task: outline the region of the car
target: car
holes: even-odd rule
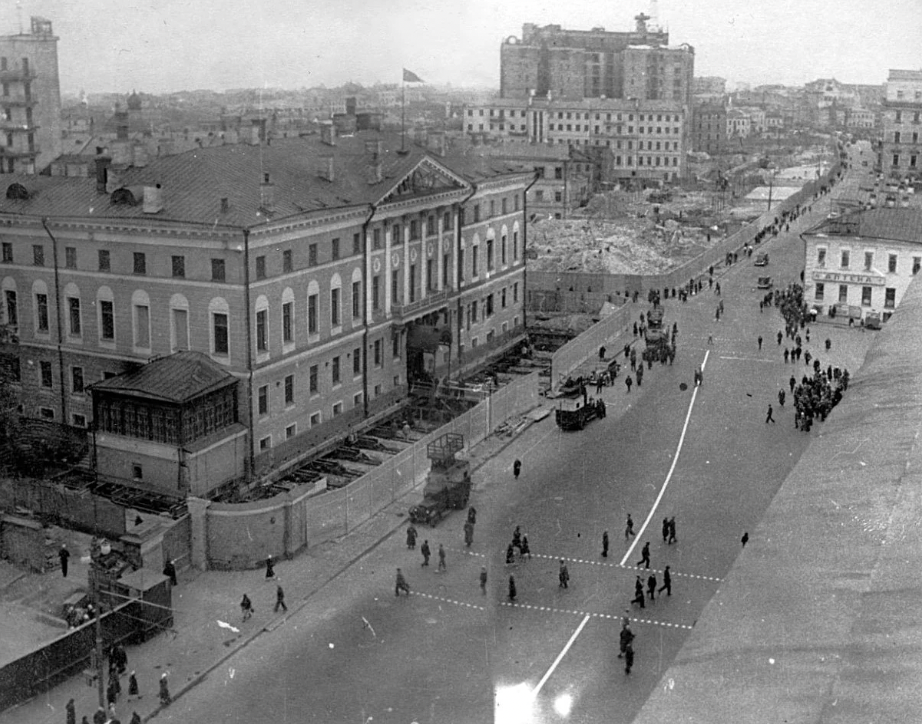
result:
[[[769,262],[769,257],[767,253],[759,253],[756,257],[754,261],[754,266],[767,266]]]
[[[771,277],[765,276],[758,278],[757,288],[762,289],[770,289],[773,285]]]

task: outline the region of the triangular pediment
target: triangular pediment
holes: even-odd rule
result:
[[[462,178],[444,166],[427,157],[422,159],[404,177],[400,179],[382,199],[381,203],[391,202],[404,199],[417,198],[424,196],[443,192],[469,188],[469,184]]]

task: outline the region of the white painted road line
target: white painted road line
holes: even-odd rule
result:
[[[699,387],[696,384],[689,406],[678,445],[671,465],[665,480],[659,493],[647,517],[621,561],[623,567],[632,555],[634,548],[641,538],[644,532],[652,519],[670,481],[678,461],[687,431]],[[702,373],[705,368],[710,351],[708,350],[705,354],[701,367]]]
[[[583,619],[553,663],[538,683],[532,692],[532,699],[536,699],[540,691],[546,682],[550,677],[591,617],[588,613]]]
[[[571,615],[575,615],[599,619],[610,620],[614,622],[619,622],[623,619],[622,615],[611,614],[564,609],[504,601],[499,604],[501,605],[516,609],[521,609],[539,612],[557,613]],[[686,630],[693,630],[693,625],[680,624],[633,617],[628,617],[632,622]]]
[[[416,591],[410,591],[410,595],[426,598],[456,605],[462,607],[474,609],[480,611],[486,611],[485,607],[457,600]]]

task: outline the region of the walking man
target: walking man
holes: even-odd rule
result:
[[[469,522],[471,521],[466,521],[463,527],[465,544],[468,549],[471,545],[473,540],[474,525]]]
[[[285,602],[285,596],[284,591],[280,583],[277,582],[277,592],[276,603],[274,608],[274,612],[277,613],[281,607],[286,613],[288,611],[287,606]]]
[[[440,542],[438,553],[439,559],[437,572],[447,571],[445,556],[445,551],[443,546]]]
[[[784,406],[786,395],[785,390],[781,389],[778,394],[778,398],[779,404],[781,407],[785,407]]]
[[[60,549],[58,553],[59,558],[63,577],[67,579],[68,571],[68,566],[70,554],[67,548],[66,544],[62,544]]]
[[[773,417],[773,410],[771,404],[768,405],[766,420],[765,421],[766,423],[770,422],[774,424],[776,422],[775,421]]]
[[[518,479],[520,474],[522,465],[520,460],[516,459],[513,464],[514,479]]]
[[[604,531],[602,538],[602,558],[608,558],[609,542],[609,535],[607,531]]]
[[[626,526],[625,533],[625,541],[630,537],[628,536],[634,536],[635,534],[633,527],[634,524],[630,512],[627,516]]]
[[[406,533],[406,545],[409,550],[414,550],[416,546],[416,542],[418,534],[417,530],[411,523],[408,527]]]
[[[783,334],[780,330],[777,334],[777,342],[780,347],[783,338]]]
[[[569,574],[567,567],[563,559],[560,560],[559,575],[559,588],[568,588]]]
[[[517,593],[514,575],[510,574],[509,578],[508,587],[508,597],[510,602],[514,603],[516,599]]]
[[[268,554],[266,561],[266,579],[270,579],[274,577],[274,563],[273,558],[271,554]]]
[[[421,547],[421,551],[423,558],[423,562],[420,567],[427,567],[429,564],[429,560],[431,553],[429,545],[428,540],[424,540],[424,541]]]
[[[792,375],[789,380],[789,385],[791,394],[793,394],[794,390],[796,386],[796,380],[794,376]]]
[[[527,535],[523,535],[521,540],[520,553],[523,560],[530,560],[531,556]]]
[[[639,366],[636,372],[636,381],[638,388],[642,386],[643,371],[643,367]]]
[[[128,699],[135,698],[135,697],[140,699],[141,697],[139,693],[139,687],[135,671],[132,671],[129,676],[128,683]]]
[[[639,566],[644,563],[646,569],[649,569],[650,565],[650,561],[649,542],[646,542],[642,549],[642,559],[635,565]]]
[[[749,539],[749,537],[748,532],[744,532],[744,533],[741,539],[742,547],[745,547]]]
[[[634,657],[634,653],[633,648],[630,642],[626,647],[624,656],[625,658],[625,670],[626,674],[629,674],[633,665]]]
[[[655,596],[657,581],[655,574],[651,573],[647,580],[647,589],[648,595],[651,601],[655,601]]]
[[[486,593],[487,577],[487,570],[486,566],[482,566],[481,569],[479,578],[480,582],[480,587],[483,595],[487,594]]]
[[[627,648],[632,642],[634,638],[634,634],[630,628],[629,621],[626,616],[623,621],[619,639],[619,653],[618,658],[623,658]]]
[[[633,382],[631,375],[627,374],[625,380],[626,387],[627,389],[627,393],[630,393]]]
[[[159,695],[161,706],[166,706],[170,704],[172,700],[170,695],[167,677],[168,676],[167,672],[163,672],[159,681]]]
[[[662,535],[664,543],[668,543],[668,541],[670,530],[670,525],[668,517],[664,517],[662,525]]]
[[[468,510],[468,519],[472,524],[476,525],[476,510],[472,504]]]
[[[663,572],[663,584],[659,591],[660,592],[666,589],[667,595],[671,596],[671,577],[670,566],[667,565]]]
[[[252,615],[254,611],[251,601],[247,595],[248,594],[243,594],[243,597],[241,601],[240,606],[242,613],[242,619],[245,623]]]
[[[762,349],[763,337],[760,335],[759,335],[757,340],[758,344],[758,349],[760,350]]]
[[[667,542],[671,544],[677,542],[676,533],[675,516],[672,516],[669,520],[669,538]]]
[[[396,570],[395,596],[399,596],[401,591],[405,592],[408,597],[410,594],[410,588],[399,566]]]
[[[645,599],[642,580],[640,576],[637,576],[635,583],[635,597],[631,601],[632,604],[637,603],[640,605],[640,608],[645,608]]]

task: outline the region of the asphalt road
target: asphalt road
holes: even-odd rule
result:
[[[713,321],[718,298],[708,289],[687,304],[666,303],[666,323],[679,325],[679,352],[674,366],[655,366],[645,374],[643,386],[626,394],[622,376],[604,394],[610,413],[581,432],[561,433],[550,418],[532,428],[477,473],[483,484],[473,498],[479,512],[474,547],[462,549],[462,514],[455,514],[434,530],[421,530],[435,551],[441,541],[448,549],[446,573],[421,568],[419,551],[407,551],[401,530],[341,575],[278,628],[258,638],[162,714],[157,721],[426,723],[431,724],[532,721],[629,722],[650,694],[739,553],[742,532],[754,529],[774,494],[807,445],[810,437],[794,429],[791,403],[779,410],[776,396],[794,371],[799,379],[805,367],[786,363],[773,336],[784,326],[776,309],[759,312],[755,278],[765,273],[743,260],[720,280],[726,308],[721,322]],[[650,541],[652,567],[661,583],[665,564],[673,571],[673,595],[649,603],[642,611],[629,605],[642,542]],[[779,286],[798,279],[803,245],[794,235],[772,242],[770,272]],[[636,637],[634,670],[627,676],[617,654],[620,618],[628,609]],[[507,569],[502,556],[516,524],[528,535],[534,558]],[[395,566],[402,566],[413,589],[412,597],[393,596]],[[663,516],[676,516],[678,543],[665,545],[660,534]],[[565,591],[557,586],[559,558],[566,559],[572,581]],[[508,574],[516,575],[519,600],[512,606],[506,599]],[[638,542],[623,539],[626,514],[633,515]],[[488,594],[482,596],[477,581],[481,565],[489,566]],[[706,360],[703,385],[694,392],[692,371]],[[524,460],[522,479],[513,482],[510,470],[515,457]],[[603,530],[612,537],[609,558],[600,557]],[[764,423],[768,403],[775,408],[776,425]],[[639,532],[656,502],[648,529]],[[761,352],[755,343],[758,334],[766,338]],[[814,337],[811,351],[822,348]]]

